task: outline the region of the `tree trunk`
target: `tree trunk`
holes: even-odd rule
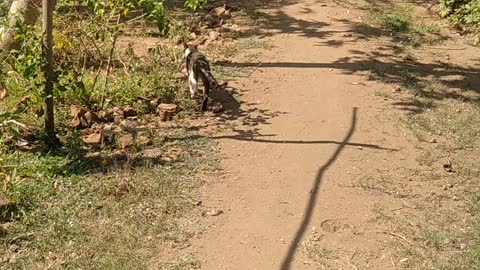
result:
[[[17,19],[23,19],[27,25],[34,25],[39,15],[39,8],[41,5],[41,0],[13,0],[11,7],[8,14],[9,22],[9,26],[11,29],[0,28],[0,62],[3,62],[8,55],[11,50],[17,48],[19,44],[14,41],[15,31],[11,28],[15,26]]]
[[[50,145],[54,145],[58,142],[55,134],[54,113],[54,104],[53,89],[55,77],[53,64],[53,13],[56,0],[43,0],[42,42],[42,48],[44,60],[45,88],[45,132],[47,141]]]

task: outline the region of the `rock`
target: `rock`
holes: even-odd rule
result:
[[[212,40],[213,41],[218,39],[220,35],[221,34],[217,31],[213,31],[213,30],[209,32],[209,36],[210,40]]]
[[[138,115],[137,111],[132,107],[130,106],[126,106],[123,110],[123,112],[124,118],[136,116]]]
[[[143,136],[139,136],[138,141],[139,139],[140,145],[144,146],[151,145],[153,144],[153,143],[152,139],[147,136],[141,135]]]
[[[178,106],[175,104],[167,104],[161,103],[157,108],[157,112],[161,117],[163,122],[164,121],[170,121],[173,117],[176,111]]]
[[[224,213],[224,211],[222,210],[216,209],[212,209],[212,210],[204,212],[203,216],[207,215],[210,216],[218,216]]]
[[[76,105],[72,105],[70,109],[70,114],[72,117],[72,119],[70,123],[71,126],[77,129],[81,129],[90,127],[93,123],[97,123],[101,121],[99,117],[92,111],[87,111],[80,107]]]
[[[195,40],[197,38],[197,34],[193,32],[192,31],[189,35],[190,40]]]
[[[123,116],[114,116],[113,118],[113,122],[116,124],[120,124],[123,120],[124,119]]]
[[[124,130],[130,133],[136,133],[137,129],[137,123],[134,121],[127,119],[124,120],[120,122],[120,127]]]
[[[112,110],[112,116],[123,116],[124,114],[123,109],[119,107],[114,107]]]
[[[402,90],[400,86],[395,86],[393,90],[395,92],[400,92]]]
[[[77,105],[72,105],[70,108],[70,115],[71,117],[82,116],[87,112],[79,106]]]
[[[437,143],[437,139],[433,138],[429,140],[429,143]]]
[[[111,122],[113,119],[112,112],[109,112],[105,110],[101,110],[98,114],[99,119],[103,122]]]
[[[87,111],[84,115],[85,120],[87,125],[87,127],[89,127],[94,123],[102,122],[100,120],[100,119],[95,112],[91,111]]]
[[[19,246],[15,244],[11,244],[8,249],[9,249],[10,252],[14,252],[14,253],[18,252],[20,248]]]
[[[151,149],[147,149],[142,152],[142,155],[147,158],[151,158],[154,159],[158,158],[162,156],[162,149],[160,148],[153,148]]]
[[[126,134],[121,137],[120,137],[118,141],[119,145],[122,150],[129,148],[133,145],[134,140],[133,135],[129,134]]]
[[[224,15],[227,9],[226,10],[226,5],[222,5],[224,6],[220,6],[213,9],[213,13],[214,12],[216,16],[220,16]]]
[[[85,136],[82,138],[84,142],[85,143],[91,145],[96,145],[101,143],[103,138],[103,134],[100,130],[100,132],[93,133],[89,135]]]
[[[113,125],[111,124],[107,124],[102,127],[104,128],[102,128],[104,133],[107,134],[112,133],[113,131]]]

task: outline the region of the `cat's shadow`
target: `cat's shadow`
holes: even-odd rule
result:
[[[210,97],[214,103],[216,103],[220,105],[223,112],[229,114],[233,116],[239,115],[240,113],[240,102],[236,99],[232,93],[234,93],[235,89],[228,87],[225,89],[220,89],[213,91],[210,93]]]

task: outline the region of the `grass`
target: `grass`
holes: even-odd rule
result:
[[[386,98],[390,98],[391,97],[391,93],[390,93],[387,91],[383,89],[380,89],[375,91],[375,96]]]
[[[203,182],[196,176],[196,172],[218,169],[212,150],[212,142],[205,138],[179,129],[160,136],[156,143],[161,153],[168,153],[172,149],[182,149],[173,159],[159,163],[142,157],[132,158],[132,163],[126,166],[112,165],[106,174],[86,171],[83,166],[86,161],[78,163],[72,158],[52,154],[2,153],[0,170],[10,176],[4,192],[16,206],[16,211],[1,218],[8,222],[1,224],[5,234],[0,238],[3,261],[8,262],[3,266],[9,269],[42,269],[49,267],[68,269],[146,269],[156,262],[157,255],[164,250],[167,242],[173,248],[184,245],[190,237],[190,232],[178,223],[178,218],[193,207],[189,192]],[[167,269],[195,269],[189,266],[198,265],[191,256],[172,263],[176,267]],[[13,245],[18,246],[18,252],[8,252]]]
[[[433,45],[440,44],[444,39],[440,34],[441,27],[435,23],[431,24],[417,18],[421,15],[416,15],[414,8],[410,6],[390,5],[380,5],[370,8],[367,18],[370,24],[381,27],[390,33],[397,42],[402,45],[403,49],[406,50],[411,47],[416,48],[425,45]]]

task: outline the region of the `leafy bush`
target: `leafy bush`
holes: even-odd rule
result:
[[[443,8],[440,15],[443,17],[447,17],[452,23],[454,26],[461,27],[465,25],[475,26],[476,27],[480,26],[480,0],[439,0]]]

